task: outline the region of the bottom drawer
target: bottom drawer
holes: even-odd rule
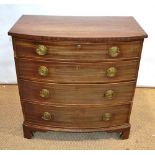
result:
[[[24,109],[25,121],[35,123],[39,125],[49,126],[63,128],[98,128],[114,126],[121,125],[128,122],[128,120],[130,109],[130,104],[128,105],[119,106],[104,108],[101,106],[88,106],[84,105],[80,106],[73,105],[67,106],[48,106],[36,104],[32,104],[27,102],[23,102]]]

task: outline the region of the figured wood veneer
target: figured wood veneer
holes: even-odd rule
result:
[[[128,139],[130,131],[130,116],[132,108],[134,94],[137,78],[143,42],[147,35],[143,29],[139,25],[133,17],[93,17],[45,16],[23,15],[11,29],[8,34],[12,36],[14,53],[19,91],[24,119],[23,126],[24,137],[30,139],[36,131],[57,131],[80,132],[106,131],[109,132],[119,132],[122,139]],[[118,49],[116,57],[112,57],[109,53],[110,48]],[[36,49],[41,46],[46,50],[45,54],[38,55]],[[110,77],[107,76],[108,67],[117,73]],[[41,75],[38,71],[41,65],[46,70],[46,74]]]
[[[72,40],[77,40],[82,39],[80,40],[101,41],[107,41],[116,40],[114,41],[140,40],[147,37],[147,35],[144,30],[140,27],[134,18],[130,16],[122,17],[89,17],[91,16],[85,17],[80,16],[82,17],[61,16],[63,17],[57,16],[41,16],[23,15],[18,21],[12,28],[9,32],[9,35],[20,38],[39,40]]]
[[[110,127],[124,124],[124,123],[128,122],[128,118],[130,106],[131,105],[127,105],[117,106],[117,108],[110,107],[106,108],[102,107],[102,105],[98,106],[92,106],[84,105],[78,106],[80,105],[60,106],[50,106],[42,105],[26,102],[23,101],[25,112],[24,112],[26,120],[26,121],[31,122],[42,124],[46,126],[50,126],[62,128],[66,127],[75,129],[79,128],[83,129],[84,128],[95,128]],[[48,121],[43,120],[42,117],[41,117],[44,111],[47,111],[53,115],[51,120],[46,120]],[[105,112],[109,112],[113,115],[110,121],[104,121],[103,118]]]
[[[15,39],[16,44],[15,45],[16,52],[16,56],[20,58],[38,59],[42,59],[42,56],[40,56],[36,53],[36,49],[40,43],[47,47],[47,53],[48,54],[44,55],[44,60],[55,60],[79,62],[97,62],[118,60],[123,60],[134,59],[139,58],[141,53],[143,42],[143,41],[122,42],[112,42],[108,43],[108,44],[103,42],[99,43],[83,42],[79,41],[62,41],[42,42],[38,41],[36,42],[33,40],[29,40]],[[108,55],[108,49],[113,46],[117,46],[119,48],[120,52],[117,58],[113,58]],[[76,47],[79,43],[81,45],[80,49]]]
[[[68,105],[72,104],[83,105],[83,104],[88,105],[96,105],[100,104],[103,106],[112,106],[122,104],[126,104],[129,102],[127,101],[132,101],[133,95],[133,90],[134,92],[136,81],[118,83],[98,84],[61,84],[49,83],[35,82],[24,80],[19,79],[19,87],[21,94],[21,99],[23,100],[35,102],[39,102],[43,104],[47,104],[51,105],[53,104],[60,105]],[[47,89],[50,93],[49,92],[49,97],[43,99],[40,95],[40,91],[43,89]],[[112,98],[113,99],[107,99],[104,95],[104,94],[107,90],[111,90],[111,88],[114,92],[114,94]]]
[[[30,79],[49,82],[68,83],[73,83],[71,82],[78,83],[98,83],[117,82],[122,81],[135,80],[137,77],[138,66],[139,62],[138,60],[128,61],[111,62],[93,63],[73,63],[61,62],[41,61],[35,61],[27,59],[15,59],[16,61],[18,73],[19,78],[22,78],[30,80]],[[111,67],[115,67],[117,70],[116,76],[114,77],[107,77],[106,72],[106,70]],[[40,66],[44,66],[48,68],[48,75],[46,76],[40,76],[38,72],[38,70]]]

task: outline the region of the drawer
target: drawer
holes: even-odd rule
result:
[[[119,104],[128,104],[129,101],[132,101],[134,89],[135,89],[135,82],[124,82],[120,83],[102,84],[57,84],[36,82],[20,80],[19,81],[20,96],[22,100],[28,100],[34,102],[38,102],[46,104],[53,104],[57,105],[62,104],[66,105],[73,104],[78,104],[80,105],[85,104],[89,104],[93,105],[97,104],[101,104],[104,106],[111,106]]]
[[[139,61],[133,60],[135,61],[124,61],[114,62],[92,63],[75,63],[63,62],[59,63],[57,62],[41,61],[37,61],[22,59],[16,59],[16,65],[18,77],[31,80],[44,81],[63,83],[102,83],[123,81],[134,80],[138,77],[137,76]]]
[[[39,42],[27,41],[15,39],[15,45],[16,55],[17,57],[26,58],[40,58],[46,60],[50,59],[54,60],[69,61],[84,61],[82,62],[91,61],[105,61],[119,59],[128,59],[140,57],[140,55],[142,48],[142,41],[125,42],[107,43],[99,43],[79,42]]]
[[[128,122],[128,120],[130,109],[130,105],[118,106],[114,107],[104,108],[101,106],[52,106],[48,106],[32,104],[27,102],[23,102],[25,119],[28,122],[32,122],[36,124],[47,126],[57,127],[70,128],[97,128],[114,126],[121,125]]]

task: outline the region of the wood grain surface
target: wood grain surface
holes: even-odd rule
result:
[[[63,17],[55,16],[45,16],[27,15],[23,15],[11,29],[8,34],[19,38],[28,38],[42,40],[46,39],[47,40],[53,40],[51,39],[58,40],[74,40],[78,39],[89,40],[110,40],[108,41],[115,40],[135,40],[142,39],[147,37],[147,34],[145,32],[139,25],[134,18],[129,16],[125,17],[107,17],[103,16],[97,17],[78,17],[61,16]]]
[[[100,104],[105,107],[109,106],[113,106],[123,104],[128,104],[129,101],[132,101],[134,91],[136,82],[135,81],[129,82],[116,83],[104,84],[59,84],[47,83],[37,82],[27,81],[19,79],[19,82],[20,96],[22,100],[26,100],[28,101],[40,103],[48,105],[68,105],[68,106],[72,104],[77,105],[93,105]],[[40,91],[43,89],[47,89],[49,92],[49,97],[47,98],[42,98],[40,95]],[[112,99],[108,99],[104,96],[107,90],[113,90],[114,93]]]
[[[137,76],[139,61],[135,60],[131,61],[108,62],[96,63],[78,63],[72,62],[74,63],[61,62],[41,61],[37,61],[25,59],[15,59],[17,68],[18,76],[20,78],[31,80],[34,80],[47,82],[68,83],[103,83],[116,82],[123,81],[134,80],[138,77]],[[115,67],[117,70],[115,77],[107,77],[106,72],[109,67]],[[40,66],[44,66],[48,68],[48,74],[47,76],[43,76],[39,75],[38,70]]]
[[[23,58],[39,59],[48,60],[69,61],[88,62],[107,61],[120,60],[135,59],[140,57],[142,46],[143,41],[122,42],[118,42],[104,43],[105,42],[100,43],[80,42],[63,41],[42,42],[37,42],[33,40],[14,39],[15,43],[14,42],[15,46],[16,57]],[[120,52],[118,56],[114,58],[111,57],[108,53],[109,48],[114,46],[118,47]],[[47,54],[42,56],[39,56],[36,52],[38,45],[45,45],[47,48]],[[81,45],[80,49],[76,47],[78,46],[76,45]]]
[[[47,131],[51,130],[58,131],[84,132],[96,131],[121,132],[121,139],[128,139],[130,131],[130,123],[129,123],[132,106],[132,101],[134,94],[138,72],[143,42],[147,35],[143,29],[139,25],[133,17],[91,17],[47,16],[23,15],[11,29],[7,34],[12,35],[17,77],[21,102],[24,118],[23,129],[25,138],[32,138],[34,131]],[[119,48],[119,55],[113,59],[108,53],[109,49],[114,46]],[[39,45],[44,45],[48,52],[44,55],[40,56],[35,52]],[[114,67],[117,71],[114,77],[107,77],[107,71],[110,67]],[[41,76],[38,71],[41,66],[48,71],[46,76]],[[105,92],[109,90],[113,91],[112,99],[105,98]],[[40,94],[43,89],[49,92],[48,98],[44,98]],[[47,121],[43,116],[44,112],[48,112],[52,117]],[[107,121],[103,118],[106,113],[110,114],[112,117]]]
[[[128,119],[129,109],[130,105],[118,106],[114,107],[116,108],[110,107],[106,108],[102,108],[102,106],[88,106],[84,105],[78,106],[79,105],[73,106],[49,106],[34,104],[29,103],[31,102],[24,102],[24,113],[26,117],[25,117],[27,122],[33,122],[39,124],[45,125],[46,126],[56,127],[69,128],[69,127],[74,128],[92,128],[109,127],[118,125],[122,125],[126,123],[128,123]],[[42,119],[42,116],[44,112],[49,112],[54,117],[50,120],[46,120],[48,121]],[[112,117],[109,121],[105,121],[104,122],[103,117],[106,112],[111,113]]]

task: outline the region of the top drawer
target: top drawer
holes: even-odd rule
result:
[[[15,39],[15,46],[14,44],[15,53],[16,57],[27,58],[40,58],[45,60],[49,60],[72,61],[89,62],[89,61],[93,62],[100,61],[109,61],[117,59],[125,60],[128,59],[132,59],[140,57],[140,55],[142,48],[143,41],[122,42],[108,43],[100,43],[80,42],[71,42],[67,41],[61,42],[36,42],[28,40]]]

